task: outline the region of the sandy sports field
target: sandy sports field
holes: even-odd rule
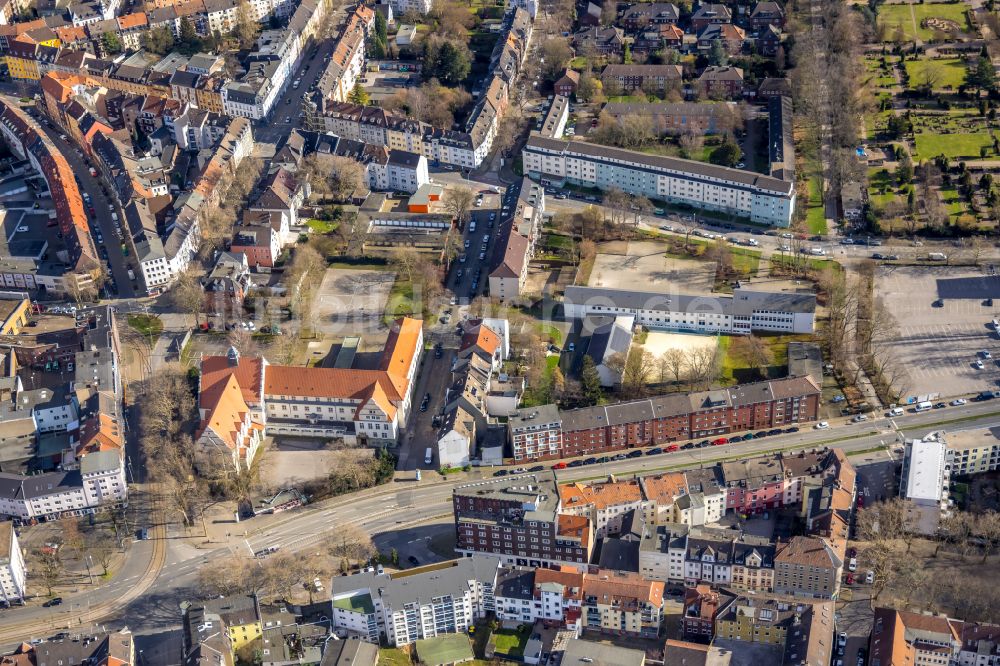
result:
[[[653,330],[648,333],[645,344],[642,345],[644,349],[650,352],[657,359],[671,349],[679,349],[686,353],[699,349],[713,349],[719,344],[716,336],[691,333],[670,332]]]

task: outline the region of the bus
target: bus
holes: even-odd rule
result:
[[[924,401],[918,403],[915,408],[915,412],[920,412],[927,411],[932,409],[932,403],[929,401]]]

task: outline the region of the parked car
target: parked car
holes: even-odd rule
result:
[[[418,566],[420,563],[418,559],[414,556],[413,557],[412,555],[407,558],[409,563],[410,563],[414,566]]]
[[[816,429],[826,429],[830,427],[828,422],[826,421],[821,421],[817,423],[816,423],[814,427]]]

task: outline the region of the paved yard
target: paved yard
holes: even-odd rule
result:
[[[1000,277],[987,277],[981,271],[949,267],[909,268],[883,268],[877,276],[876,291],[897,321],[899,333],[895,344],[897,352],[909,375],[907,396],[945,397],[972,393],[996,386],[1000,380],[1000,369],[994,361],[984,361],[985,366],[982,370],[973,367],[979,350],[988,350],[1000,357],[1000,340],[989,324],[991,318],[1000,317],[1000,301],[993,307],[983,305],[984,298],[1000,298]]]
[[[375,331],[382,327],[382,316],[395,279],[395,273],[386,271],[339,269],[328,269],[324,275],[320,288],[315,295],[313,305],[314,318],[318,330],[324,334],[338,336],[363,334]]]
[[[588,285],[594,287],[633,289],[666,293],[709,293],[714,283],[715,263],[668,257],[664,254],[665,244],[651,241],[628,242],[624,255],[605,252],[605,246],[600,247]],[[619,250],[623,244],[615,243],[606,249]]]
[[[262,481],[265,487],[272,488],[300,487],[305,482],[328,476],[341,455],[349,455],[335,450],[325,441],[320,439],[292,438],[279,437],[268,442],[265,450],[266,464],[261,466]],[[356,456],[366,458],[371,456],[371,450],[361,449],[356,452]]]

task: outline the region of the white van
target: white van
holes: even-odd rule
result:
[[[900,407],[896,407],[889,410],[887,416],[892,417],[899,416],[904,414],[904,409]]]
[[[425,464],[430,465],[433,463],[433,451],[431,447],[427,447],[424,460]]]
[[[924,401],[917,404],[915,408],[915,412],[921,412],[931,410],[933,405],[930,401]]]

